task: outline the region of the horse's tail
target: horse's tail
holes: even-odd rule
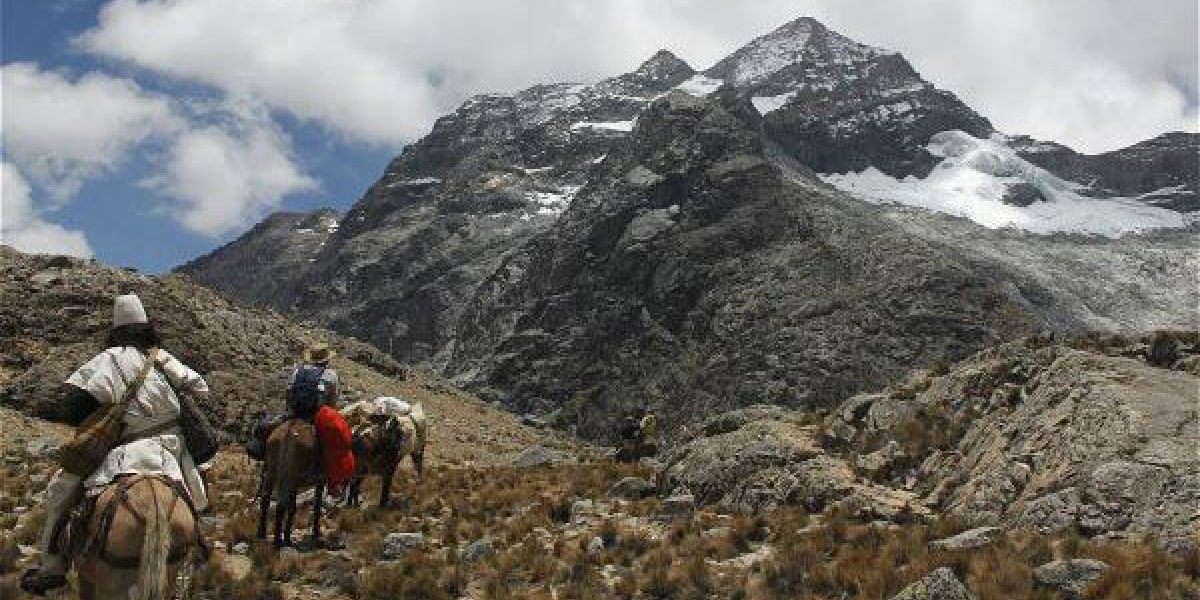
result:
[[[151,478],[148,485],[152,499],[153,513],[146,516],[143,541],[140,557],[135,600],[163,600],[167,597],[168,585],[168,560],[172,542],[172,532],[171,513],[174,503],[171,498],[160,497],[159,490],[164,487]]]

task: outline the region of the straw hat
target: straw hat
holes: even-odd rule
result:
[[[135,294],[117,296],[114,301],[113,322],[113,328],[131,324],[146,324],[148,321],[144,307],[139,297]]]
[[[329,362],[334,357],[334,352],[327,343],[318,342],[310,345],[304,350],[303,357],[305,362],[321,364]]]

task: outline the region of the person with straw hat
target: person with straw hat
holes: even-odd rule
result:
[[[303,352],[302,361],[294,367],[289,378],[287,388],[288,412],[289,416],[310,420],[321,406],[336,407],[340,390],[340,380],[337,372],[329,365],[335,354],[328,344],[316,342],[309,345]]]
[[[108,334],[104,350],[77,369],[66,381],[67,393],[58,407],[60,420],[75,425],[82,423],[103,407],[117,405],[128,397],[128,405],[122,417],[124,433],[118,446],[110,450],[93,473],[71,473],[60,469],[50,480],[45,495],[46,519],[39,546],[42,553],[40,566],[26,571],[19,583],[26,593],[40,595],[66,584],[67,561],[56,546],[65,518],[84,495],[98,494],[119,476],[134,474],[159,474],[177,482],[198,511],[208,506],[207,492],[198,466],[189,454],[179,423],[181,404],[178,393],[189,393],[198,399],[208,396],[209,388],[201,376],[159,347],[161,340],[137,294],[120,295],[114,300],[113,327]]]

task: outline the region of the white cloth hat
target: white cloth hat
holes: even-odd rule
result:
[[[144,324],[148,322],[145,310],[139,297],[135,294],[129,294],[116,297],[114,304],[114,315],[113,326],[118,327],[130,324]]]

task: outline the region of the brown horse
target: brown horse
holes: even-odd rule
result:
[[[413,404],[410,413],[402,416],[386,415],[375,415],[370,417],[372,424],[357,428],[354,437],[354,450],[356,462],[356,474],[349,484],[347,501],[350,506],[361,505],[360,494],[363,481],[368,475],[379,475],[381,479],[381,492],[379,505],[386,508],[389,504],[392,480],[399,465],[405,456],[410,456],[418,479],[422,477],[424,452],[427,438],[428,426],[423,409],[420,404]]]
[[[199,536],[194,513],[186,499],[163,477],[151,475],[134,475],[120,478],[99,495],[87,528],[86,539],[94,542],[74,559],[78,570],[81,600],[162,600],[173,597],[180,591],[179,572],[184,560],[198,550],[198,556],[206,556],[207,552]]]
[[[259,539],[266,539],[269,507],[273,496],[277,498],[274,528],[274,543],[277,548],[293,545],[291,534],[297,506],[297,495],[304,488],[314,487],[313,542],[319,545],[321,541],[320,521],[322,510],[325,482],[316,430],[312,424],[302,419],[291,419],[277,426],[268,437],[266,454],[259,494],[261,502],[260,516],[257,534]]]

